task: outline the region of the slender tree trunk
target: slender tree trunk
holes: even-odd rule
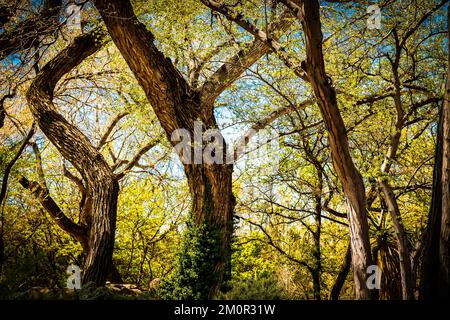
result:
[[[352,253],[352,260],[354,276],[355,293],[357,299],[372,299],[372,294],[366,285],[367,269],[372,263],[370,245],[364,182],[361,175],[354,165],[350,152],[344,123],[339,110],[336,99],[336,93],[331,83],[331,79],[326,75],[322,49],[322,36],[320,20],[320,9],[318,1],[302,1],[299,5],[301,9],[299,13],[305,35],[307,63],[307,73],[312,86],[328,132],[328,140],[335,170],[343,187],[344,192],[349,210],[348,212]]]
[[[387,182],[383,180],[380,183],[385,200],[393,222],[396,234],[399,252],[399,258],[402,288],[402,296],[404,300],[414,300],[414,285],[411,267],[411,257],[406,234],[403,227],[399,208],[392,189]]]
[[[346,253],[343,264],[342,265],[337,278],[336,279],[331,291],[330,295],[330,299],[333,300],[338,300],[343,287],[351,267],[351,246],[349,243]]]
[[[4,237],[3,232],[3,224],[0,231],[0,277],[2,274],[3,268],[5,261],[5,247],[3,237]]]
[[[313,257],[314,255],[314,265],[312,274],[313,278],[314,294],[314,298],[317,300],[321,300],[321,276],[322,270],[321,247],[321,242],[322,220],[321,214],[322,212],[322,203],[323,181],[322,169],[320,164],[313,160],[316,169],[318,174],[318,187],[314,196],[315,202],[315,219],[316,229],[313,234],[314,242]]]

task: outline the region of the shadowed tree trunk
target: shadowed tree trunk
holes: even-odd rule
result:
[[[447,80],[445,88],[444,99],[439,121],[438,129],[433,178],[433,186],[432,201],[428,221],[427,230],[421,269],[420,298],[425,300],[450,299],[450,51],[448,53]],[[447,15],[447,20],[450,21],[450,8],[448,8]],[[447,40],[450,39],[450,25],[448,25],[448,33]],[[450,50],[450,42],[448,41],[448,49]]]
[[[442,203],[440,237],[439,247],[440,269],[440,285],[439,292],[440,298],[446,299],[450,299],[450,42],[450,25],[448,27],[448,38],[447,38],[449,54],[447,63],[447,80],[445,90],[443,106],[443,121],[442,125],[443,135],[442,166]],[[450,23],[450,6],[448,9],[447,21]]]
[[[424,251],[421,264],[420,277],[420,284],[419,299],[424,300],[434,300],[438,298],[439,277],[437,276],[439,273],[439,240],[441,220],[442,202],[442,131],[442,126],[443,116],[441,110],[437,133],[434,169],[433,174],[432,197],[430,210],[428,218],[426,235],[424,246]]]
[[[343,287],[351,267],[351,246],[349,243],[346,253],[343,264],[342,265],[338,275],[332,288],[330,295],[330,300],[338,300]]]

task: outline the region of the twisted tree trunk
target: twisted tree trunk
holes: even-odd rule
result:
[[[116,177],[105,160],[99,152],[79,129],[70,123],[58,112],[57,108],[53,103],[53,94],[56,83],[67,73],[77,66],[86,58],[102,47],[102,39],[105,35],[99,28],[92,32],[81,36],[75,39],[72,44],[62,51],[53,59],[45,65],[32,83],[27,93],[27,99],[34,118],[42,131],[55,146],[64,158],[71,162],[80,173],[86,184],[87,196],[90,200],[90,212],[91,224],[87,232],[87,242],[84,246],[87,250],[82,277],[83,283],[93,282],[97,285],[103,285],[111,268],[119,187]],[[84,241],[80,237],[80,242]]]

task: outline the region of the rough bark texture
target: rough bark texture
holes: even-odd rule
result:
[[[439,246],[440,268],[440,298],[450,299],[450,52],[448,58],[447,79],[444,96],[443,109],[443,129],[443,142],[442,177],[442,202],[440,239]],[[450,21],[450,7],[448,10],[448,21]],[[448,41],[450,41],[450,25],[448,31],[449,32]],[[450,42],[448,45],[448,50],[450,50]]]
[[[413,276],[411,268],[411,257],[406,233],[404,229],[398,205],[394,194],[389,184],[383,180],[380,183],[385,200],[392,219],[397,238],[399,254],[400,271],[402,286],[402,298],[405,300],[414,300],[414,287]]]
[[[99,10],[113,40],[143,89],[169,139],[173,131],[182,128],[187,129],[193,138],[194,126],[194,121],[201,120],[206,129],[217,128],[212,109],[211,98],[205,98],[209,105],[202,104],[200,92],[190,88],[187,83],[170,61],[153,44],[154,39],[152,33],[135,17],[131,4],[127,1],[96,1],[96,5]],[[206,223],[213,229],[218,230],[221,244],[221,259],[213,261],[214,269],[218,276],[214,282],[210,284],[210,290],[205,297],[210,298],[214,296],[223,280],[229,272],[230,243],[232,231],[232,218],[234,207],[234,199],[231,186],[233,165],[184,164],[192,199],[192,213],[194,221],[199,224]],[[208,96],[211,96],[212,88],[208,86]]]
[[[104,285],[108,273],[111,267],[116,217],[117,201],[119,188],[118,183],[110,167],[98,151],[78,128],[68,122],[58,111],[52,100],[55,85],[63,76],[79,64],[86,58],[102,47],[103,32],[97,29],[92,32],[76,38],[69,46],[48,63],[42,69],[30,86],[27,97],[32,113],[40,128],[47,137],[56,147],[63,157],[69,161],[80,173],[87,186],[87,196],[91,202],[90,211],[91,227],[88,231],[88,250],[85,260],[82,277],[83,283],[92,282],[98,285]],[[52,203],[47,203],[47,206],[52,206]],[[45,193],[38,195],[45,197]]]
[[[443,147],[442,140],[443,131],[442,129],[443,115],[441,110],[437,134],[437,138],[433,176],[432,197],[430,211],[428,217],[426,236],[424,243],[424,251],[421,264],[420,277],[420,283],[419,300],[434,300],[438,298],[439,278],[439,249],[442,202],[442,151]]]
[[[328,133],[329,144],[335,170],[343,187],[349,210],[348,214],[352,252],[352,260],[354,275],[355,293],[357,299],[371,299],[372,295],[366,284],[366,271],[368,266],[372,264],[365,194],[365,189],[362,177],[356,168],[351,157],[344,123],[339,110],[336,99],[336,93],[325,71],[322,48],[322,36],[320,20],[320,9],[318,1],[301,1],[299,12],[305,35],[307,62],[307,72],[325,123]]]
[[[419,298],[426,300],[432,300],[441,299],[446,300],[450,299],[450,52],[448,57],[447,80],[445,88],[444,99],[439,121],[433,178],[433,186],[432,201],[428,221],[423,255],[421,269],[421,278]],[[448,8],[447,15],[447,20],[450,21],[450,8]],[[448,40],[450,40],[450,25],[448,25]],[[450,49],[450,42],[447,47]]]

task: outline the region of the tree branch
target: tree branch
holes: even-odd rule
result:
[[[50,215],[55,222],[60,228],[68,233],[81,243],[86,243],[87,237],[87,229],[83,226],[77,224],[67,217],[49,194],[48,190],[37,182],[33,181],[29,181],[26,177],[22,177],[19,182],[24,188],[29,190],[36,199],[37,199]]]
[[[129,112],[124,112],[120,113],[115,117],[107,128],[105,132],[102,136],[100,140],[97,145],[97,149],[100,150],[105,144],[109,136],[114,128],[121,119],[129,114]]]
[[[201,100],[204,105],[212,106],[216,98],[228,87],[240,77],[243,72],[251,66],[263,56],[271,52],[274,49],[270,46],[266,32],[263,37],[257,37],[251,45],[246,49],[240,50],[236,55],[232,57],[226,62],[212,75],[205,81],[200,90],[201,92]],[[271,40],[275,41],[279,36],[287,31],[292,22],[289,19],[291,15],[287,10],[281,14],[279,18],[268,26],[268,33],[272,36]],[[214,2],[202,0],[203,3],[213,9],[221,6]]]
[[[46,6],[40,14],[34,17],[31,17],[21,22],[10,31],[5,32],[0,35],[0,60],[14,53],[22,51],[31,48],[42,36],[51,34],[56,30],[59,24],[57,17],[60,11],[62,4],[62,0],[51,0],[46,2]]]
[[[124,177],[125,174],[135,166],[139,164],[138,163],[142,156],[152,148],[158,144],[160,140],[158,139],[147,144],[140,149],[135,155],[127,164],[122,171],[116,174],[116,179],[120,179]]]
[[[36,126],[34,122],[33,123],[28,133],[22,142],[20,147],[18,151],[12,160],[8,163],[6,167],[3,175],[1,188],[0,193],[0,206],[1,206],[6,195],[6,193],[8,185],[9,176],[12,168],[17,161],[20,157],[25,149],[28,143],[34,134],[36,130]]]

